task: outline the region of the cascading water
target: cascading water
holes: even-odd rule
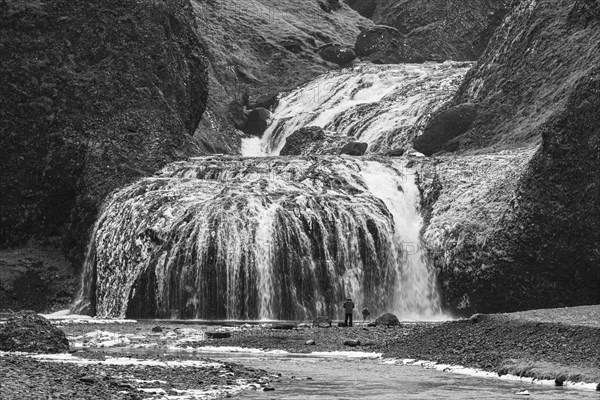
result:
[[[275,112],[273,123],[265,133],[263,150],[266,154],[279,155],[287,137],[298,129],[307,126],[318,126],[338,137],[369,143],[368,153],[383,153],[387,150],[405,146],[424,125],[430,114],[453,96],[472,63],[464,62],[446,62],[441,64],[434,63],[418,64],[383,65],[362,64],[351,69],[330,72],[283,96]],[[310,154],[332,154],[331,148],[322,147],[311,150]]]
[[[430,112],[444,99],[452,95],[455,78],[466,71],[465,64],[445,64],[424,66],[364,66],[330,74],[315,81],[332,80],[332,95],[309,106],[303,100],[307,85],[287,95],[275,112],[275,122],[260,142],[256,139],[243,140],[243,157],[219,156],[196,158],[168,165],[159,173],[115,192],[105,202],[95,226],[84,269],[82,293],[76,309],[91,308],[98,316],[221,319],[309,319],[320,315],[339,316],[340,301],[350,295],[360,307],[368,306],[374,314],[392,312],[405,319],[439,318],[441,314],[435,283],[435,275],[420,247],[421,219],[418,210],[419,192],[406,160],[381,157],[355,158],[341,156],[263,157],[265,148],[280,149],[285,138],[297,127],[317,122],[342,133],[358,129],[383,148],[390,137],[395,144],[423,117],[418,110]],[[382,131],[382,138],[374,136],[377,128],[393,120],[392,128]],[[358,112],[369,104],[368,120],[358,120]],[[400,82],[394,81],[391,71],[402,71]],[[416,115],[395,115],[399,110],[408,110]],[[428,69],[432,75],[427,83],[423,71]],[[302,116],[300,109],[311,116]]]

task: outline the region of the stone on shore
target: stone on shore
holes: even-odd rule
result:
[[[313,340],[309,340],[305,342],[305,345],[316,345],[316,342]]]
[[[69,343],[63,331],[55,327],[45,318],[31,311],[24,311],[16,314],[8,319],[6,323],[0,326],[0,351],[17,351],[39,353],[56,353],[67,352],[69,349]]]
[[[360,345],[360,341],[359,340],[349,339],[344,341],[344,345],[351,347],[356,347]]]
[[[375,322],[376,326],[396,326],[400,325],[400,323],[398,319],[395,315],[390,313],[387,313],[377,318]]]
[[[230,338],[231,336],[231,332],[227,331],[207,331],[205,334],[207,338],[216,339]]]
[[[292,330],[298,327],[297,326],[297,325],[293,323],[276,323],[278,324],[273,324],[271,328],[273,329],[280,330]]]
[[[332,319],[326,316],[319,316],[313,320],[313,327],[331,327],[332,325]]]

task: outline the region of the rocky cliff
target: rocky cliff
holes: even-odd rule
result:
[[[352,48],[361,28],[373,25],[371,21],[359,15],[345,4],[340,3],[338,7],[321,7],[319,3],[329,3],[325,0],[288,0],[284,1],[268,0],[194,0],[193,4],[201,37],[210,61],[210,93],[207,112],[196,133],[196,140],[210,152],[237,154],[240,149],[240,131],[236,129],[229,105],[234,102],[233,110],[240,114],[242,106],[268,108],[273,105],[279,92],[290,90],[332,68],[340,68],[337,64],[325,61],[318,50],[330,44],[346,48]]]
[[[484,51],[496,28],[500,25],[510,6],[511,0],[467,0],[459,1],[437,0],[345,0],[348,4],[362,15],[371,19],[374,23],[395,28],[394,35],[395,47],[391,40],[387,45],[392,45],[389,51],[402,55],[398,60],[392,54],[382,58],[388,62],[411,62],[457,60],[476,60]],[[381,59],[381,54],[374,58]]]
[[[435,251],[448,306],[491,311],[585,304],[599,301],[600,229],[600,128],[600,3],[592,0],[567,1],[563,0],[544,1],[522,0],[505,20],[476,66],[469,72],[459,92],[446,108],[432,117],[430,127],[440,120],[449,109],[467,103],[474,105],[477,114],[467,128],[451,139],[439,142],[437,150],[457,149],[459,155],[434,157],[435,166],[424,176],[425,209],[429,211],[430,224],[425,233],[426,241]],[[436,143],[435,129],[426,130],[423,136],[415,142],[415,148]]]
[[[0,118],[2,122],[0,136],[1,246],[18,246],[29,241],[37,241],[54,248],[62,244],[73,260],[78,261],[87,240],[88,229],[94,221],[99,206],[105,195],[115,188],[142,176],[149,175],[166,163],[202,152],[193,141],[193,135],[204,111],[207,98],[207,61],[197,34],[192,8],[188,1],[165,1],[138,2],[126,0],[108,0],[99,3],[85,0],[38,2],[10,0],[0,3]]]

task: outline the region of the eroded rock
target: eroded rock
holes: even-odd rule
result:
[[[53,326],[48,320],[41,316],[30,311],[24,311],[16,314],[9,318],[5,324],[0,325],[0,351],[17,351],[39,353],[56,353],[67,352],[69,349],[69,343],[63,331],[58,328]]]
[[[395,315],[390,313],[386,313],[376,319],[375,324],[376,322],[376,326],[384,326],[388,327],[391,326],[396,326],[400,325],[400,323],[398,319]]]

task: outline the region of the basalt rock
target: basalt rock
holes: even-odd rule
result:
[[[363,142],[350,142],[343,146],[341,150],[340,151],[341,154],[345,154],[353,156],[360,156],[364,155],[368,147],[368,144]]]
[[[330,327],[332,326],[332,322],[331,318],[324,316],[320,316],[313,320],[313,327]]]
[[[16,351],[40,353],[56,353],[67,352],[69,349],[69,343],[63,331],[51,325],[49,321],[41,316],[30,311],[23,311],[9,318],[4,324],[0,325],[0,351]]]
[[[385,326],[387,327],[392,326],[396,326],[400,325],[400,323],[398,319],[395,315],[390,313],[387,313],[377,318],[375,322],[376,326]]]
[[[279,154],[283,156],[290,155],[302,155],[304,150],[312,144],[316,142],[321,141],[325,138],[325,134],[322,128],[315,126],[308,126],[310,127],[305,127],[298,130],[286,138],[286,143]]]
[[[0,5],[0,47],[2,51],[0,90],[0,117],[4,131],[0,136],[0,193],[1,245],[19,245],[37,237],[59,237],[74,261],[79,263],[101,200],[112,190],[142,176],[151,174],[168,162],[201,153],[191,138],[205,108],[208,94],[207,63],[189,1],[162,1],[144,2],[110,0],[99,3],[86,0],[59,0],[40,3],[13,1]]]
[[[213,339],[217,339],[230,338],[231,336],[231,332],[227,331],[206,331],[205,334],[207,338]]]
[[[321,47],[318,52],[324,60],[340,65],[347,64],[356,59],[356,55],[354,51],[350,48],[341,45],[335,44],[328,44]]]
[[[465,103],[448,108],[448,109],[434,113],[429,122],[424,130],[423,134],[416,138],[413,144],[416,150],[426,155],[431,155],[441,150],[454,151],[459,143],[450,141],[466,132],[474,121],[477,113],[476,105],[469,103]]]
[[[347,346],[352,347],[356,347],[360,345],[360,341],[359,340],[349,339],[344,341],[344,345]]]

